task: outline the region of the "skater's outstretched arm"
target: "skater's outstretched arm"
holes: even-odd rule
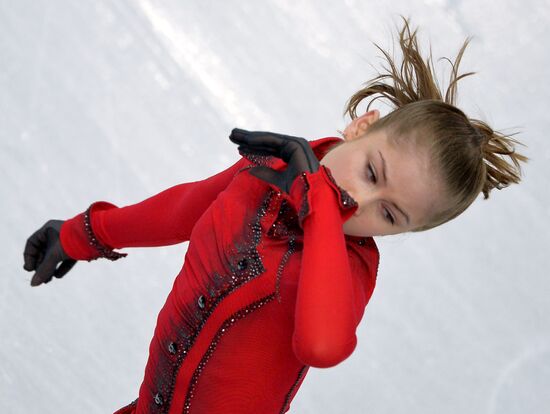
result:
[[[241,159],[225,170],[204,180],[178,184],[138,203],[119,208],[110,202],[100,201],[93,203],[90,210],[90,221],[93,232],[98,241],[109,249],[118,249],[126,247],[149,247],[171,245],[187,241],[196,222],[221,191],[225,189],[239,170],[251,162],[241,156]],[[84,231],[84,213],[80,213],[63,224],[60,236],[62,246],[73,259],[87,260],[99,257],[99,251],[89,244],[87,235]]]
[[[127,247],[148,247],[170,245],[188,241],[192,230],[196,222],[221,191],[225,189],[239,170],[251,162],[243,157],[223,171],[204,180],[178,184],[135,204],[119,207],[107,201],[95,201],[87,210],[66,221],[58,220],[50,220],[28,238],[24,250],[24,270],[36,272],[30,284],[34,286],[49,282],[53,276],[61,277],[72,268],[76,260],[90,260],[105,257],[115,260],[126,255],[112,250]],[[63,265],[55,269],[59,262]]]

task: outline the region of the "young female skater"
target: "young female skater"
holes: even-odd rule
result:
[[[487,199],[490,191],[520,182],[520,162],[528,159],[514,151],[513,143],[520,143],[491,129],[485,122],[469,118],[453,104],[457,80],[470,74],[457,76],[457,68],[468,41],[463,44],[454,65],[450,84],[444,98],[436,86],[429,60],[424,63],[406,19],[399,40],[404,57],[400,74],[385,51],[392,71],[377,77],[350,98],[346,110],[352,120],[343,133],[345,139],[328,137],[312,140],[267,132],[250,132],[235,128],[229,137],[238,147],[242,157],[228,169],[201,181],[179,184],[136,204],[120,207],[106,201],[98,201],[68,221],[50,220],[29,238],[24,250],[25,270],[36,271],[30,284],[35,286],[66,274],[78,260],[117,259],[127,255],[112,250],[127,247],[161,246],[190,241],[184,263],[159,314],[138,398],[116,413],[190,413],[261,414],[287,412],[310,367],[325,368],[337,365],[350,356],[357,345],[356,330],[375,287],[379,255],[373,236],[427,230],[459,216],[482,192]],[[357,117],[356,108],[362,100],[378,93],[393,102],[396,109],[381,119],[376,109]],[[508,156],[513,163],[507,163],[501,156]],[[385,77],[393,81],[393,85],[382,81]]]

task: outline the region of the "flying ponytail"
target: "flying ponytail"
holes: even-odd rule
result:
[[[410,231],[424,231],[442,224],[458,216],[482,193],[486,200],[492,189],[501,189],[511,184],[520,182],[521,170],[519,162],[526,162],[529,158],[515,151],[514,144],[524,145],[511,137],[516,134],[506,135],[494,130],[486,123],[480,120],[468,118],[466,114],[455,105],[458,81],[476,72],[458,74],[458,67],[470,39],[466,39],[454,62],[444,57],[452,66],[450,81],[446,91],[442,93],[434,73],[431,54],[426,61],[422,58],[416,37],[416,30],[411,33],[408,20],[401,16],[405,23],[399,34],[399,44],[403,54],[403,62],[399,68],[387,52],[375,44],[383,53],[389,66],[366,84],[348,100],[344,113],[355,119],[357,115],[357,107],[364,99],[371,98],[366,111],[376,99],[386,98],[395,109],[371,124],[363,139],[371,133],[383,128],[393,144],[402,145],[409,141],[428,149],[434,173],[439,175],[445,190],[445,206],[433,212],[429,222]],[[510,157],[510,163],[504,157]]]
[[[482,190],[485,199],[489,198],[489,192],[493,189],[501,190],[513,183],[519,183],[521,179],[521,170],[520,161],[527,162],[528,158],[514,151],[514,144],[525,145],[514,139],[509,136],[500,133],[494,130],[484,122],[476,119],[469,119],[473,126],[481,133],[484,138],[481,148],[486,169],[486,178]],[[507,162],[500,156],[509,156],[513,165]]]

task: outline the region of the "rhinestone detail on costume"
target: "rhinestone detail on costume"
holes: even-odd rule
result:
[[[295,381],[291,387],[285,398],[285,400],[281,409],[280,414],[284,414],[285,410],[287,407],[294,391],[294,390],[299,382],[303,376],[308,366],[304,365],[300,370],[297,377]]]
[[[191,401],[194,396],[195,387],[200,376],[208,361],[218,344],[221,338],[237,320],[244,318],[247,315],[263,306],[274,298],[274,294],[273,293],[269,295],[234,313],[227,319],[224,322],[217,332],[208,349],[198,365],[197,368],[193,374],[184,404],[183,414],[189,414],[191,407]]]
[[[353,199],[349,193],[338,185],[332,175],[331,171],[327,168],[323,166],[322,167],[326,169],[325,170],[329,179],[339,191],[338,190],[340,204],[344,207],[347,208],[351,208],[357,206],[358,204],[355,199]]]
[[[245,283],[266,272],[257,248],[262,236],[261,220],[269,210],[273,196],[278,193],[270,189],[264,197],[253,221],[249,225],[249,230],[245,235],[244,242],[236,242],[228,248],[227,254],[230,270],[228,274],[220,274],[216,272],[209,275],[204,287],[205,294],[199,294],[195,302],[195,307],[191,308],[188,304],[183,304],[180,310],[182,321],[171,321],[171,330],[177,333],[177,338],[168,339],[167,343],[161,346],[168,352],[161,353],[157,362],[155,380],[156,389],[152,394],[153,402],[150,406],[150,412],[159,413],[167,413],[172,401],[178,370],[208,318],[220,302],[228,295]],[[290,253],[286,252],[283,257],[284,262]],[[292,249],[293,244],[289,242],[289,250]],[[279,265],[279,274],[283,266]],[[229,325],[224,329],[229,329]]]
[[[290,238],[288,244],[288,248],[283,257],[278,267],[276,278],[276,293],[278,302],[281,303],[281,298],[279,290],[280,286],[280,279],[285,265],[288,260],[288,259],[295,251],[295,238]]]
[[[96,260],[101,257],[106,258],[112,261],[117,260],[128,255],[127,253],[123,253],[117,252],[99,242],[94,233],[92,228],[90,214],[93,207],[96,203],[92,203],[83,214],[84,220],[84,226],[87,237],[90,245],[98,252],[98,256],[87,260],[89,262],[93,260]]]
[[[309,213],[310,208],[308,200],[307,193],[309,190],[309,184],[306,178],[306,173],[304,172],[300,175],[300,179],[303,180],[305,191],[305,193],[303,199],[301,203],[300,209],[298,212],[298,219],[301,227],[303,228],[302,224],[304,219]]]
[[[261,166],[270,166],[274,159],[274,156],[268,155],[262,155],[244,152],[245,151],[239,151],[240,154],[245,158],[252,162],[253,164]]]
[[[282,200],[280,206],[278,215],[276,219],[267,233],[268,236],[276,238],[291,237],[297,233],[301,233],[302,231],[299,226],[297,216],[294,212],[287,200]]]
[[[159,406],[161,406],[163,403],[164,402],[163,397],[160,393],[157,392],[154,397],[154,402]]]

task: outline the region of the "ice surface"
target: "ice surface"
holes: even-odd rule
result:
[[[400,14],[410,16],[427,55],[430,40],[441,83],[447,85],[450,66],[435,59],[445,55],[453,60],[467,35],[475,36],[462,59],[461,70],[479,72],[459,82],[459,105],[470,116],[485,120],[498,131],[524,131],[517,137],[529,146],[522,151],[532,159],[524,170],[524,183],[478,200],[458,219],[425,233],[376,238],[382,253],[377,287],[358,332],[358,348],[348,360],[329,370],[312,369],[289,411],[302,414],[339,413],[499,414],[550,413],[550,281],[547,268],[550,239],[549,176],[550,172],[548,50],[550,35],[550,7],[547,1],[341,1],[270,1],[216,2],[210,1],[0,0],[0,192],[3,229],[0,239],[4,259],[0,281],[0,413],[109,413],[133,400],[138,393],[157,315],[181,266],[187,244],[151,249],[125,249],[129,257],[119,261],[79,262],[65,278],[31,289],[31,273],[23,270],[23,248],[27,237],[47,220],[71,218],[97,199],[121,205],[133,204],[177,183],[202,179],[227,167],[239,157],[235,146],[226,138],[233,127],[268,130],[313,138],[335,136],[349,121],[341,116],[346,100],[374,74],[369,62],[379,68],[380,56],[372,41],[390,50]],[[378,104],[384,114],[388,105]]]

